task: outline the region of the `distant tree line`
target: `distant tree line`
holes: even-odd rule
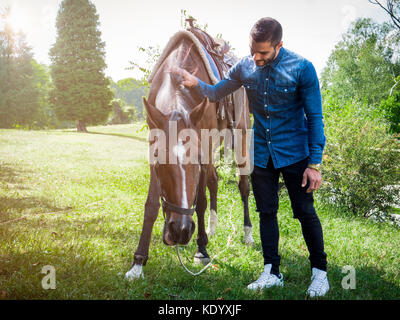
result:
[[[141,99],[146,93],[147,89],[140,85],[140,81],[130,78],[114,82],[103,73],[106,67],[104,59],[105,55],[105,43],[101,41],[101,33],[99,29],[99,18],[94,5],[90,0],[63,0],[60,5],[56,21],[57,35],[56,41],[49,52],[52,63],[48,66],[38,63],[35,59],[23,33],[15,33],[8,22],[11,8],[4,8],[1,13],[0,30],[0,128],[14,128],[43,129],[76,127],[78,131],[86,132],[86,125],[128,123],[143,119],[143,111]]]

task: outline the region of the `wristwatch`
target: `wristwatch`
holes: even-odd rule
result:
[[[308,164],[308,168],[310,168],[318,171],[319,173],[320,171],[320,166],[322,165],[318,164]]]

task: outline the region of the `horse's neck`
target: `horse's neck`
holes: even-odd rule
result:
[[[160,82],[162,83],[157,93],[155,100],[155,105],[165,114],[169,114],[175,110],[180,111],[187,115],[188,112],[184,106],[184,102],[183,97],[179,94],[179,90],[177,90],[173,83],[169,72],[164,72],[162,81]]]

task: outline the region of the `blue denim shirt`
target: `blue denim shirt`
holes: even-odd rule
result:
[[[229,70],[225,78],[215,85],[210,85],[200,80],[195,90],[203,96],[208,96],[211,102],[215,102],[244,85],[254,119],[254,152],[253,157],[254,165],[265,168],[270,155],[275,168],[279,168],[287,166],[307,158],[309,164],[319,164],[322,160],[322,155],[325,143],[321,96],[318,78],[314,67],[311,62],[296,54],[282,47],[276,59],[269,64],[261,67],[257,66],[251,56],[244,57]]]

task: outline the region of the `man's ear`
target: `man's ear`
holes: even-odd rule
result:
[[[189,117],[192,124],[198,128],[198,125],[203,116],[206,109],[209,104],[209,100],[207,96],[201,103],[192,110]]]
[[[164,124],[167,118],[167,116],[158,109],[150,104],[146,99],[147,98],[143,97],[143,101],[146,111],[147,118],[146,119],[150,129],[158,128],[159,129],[163,129]]]

